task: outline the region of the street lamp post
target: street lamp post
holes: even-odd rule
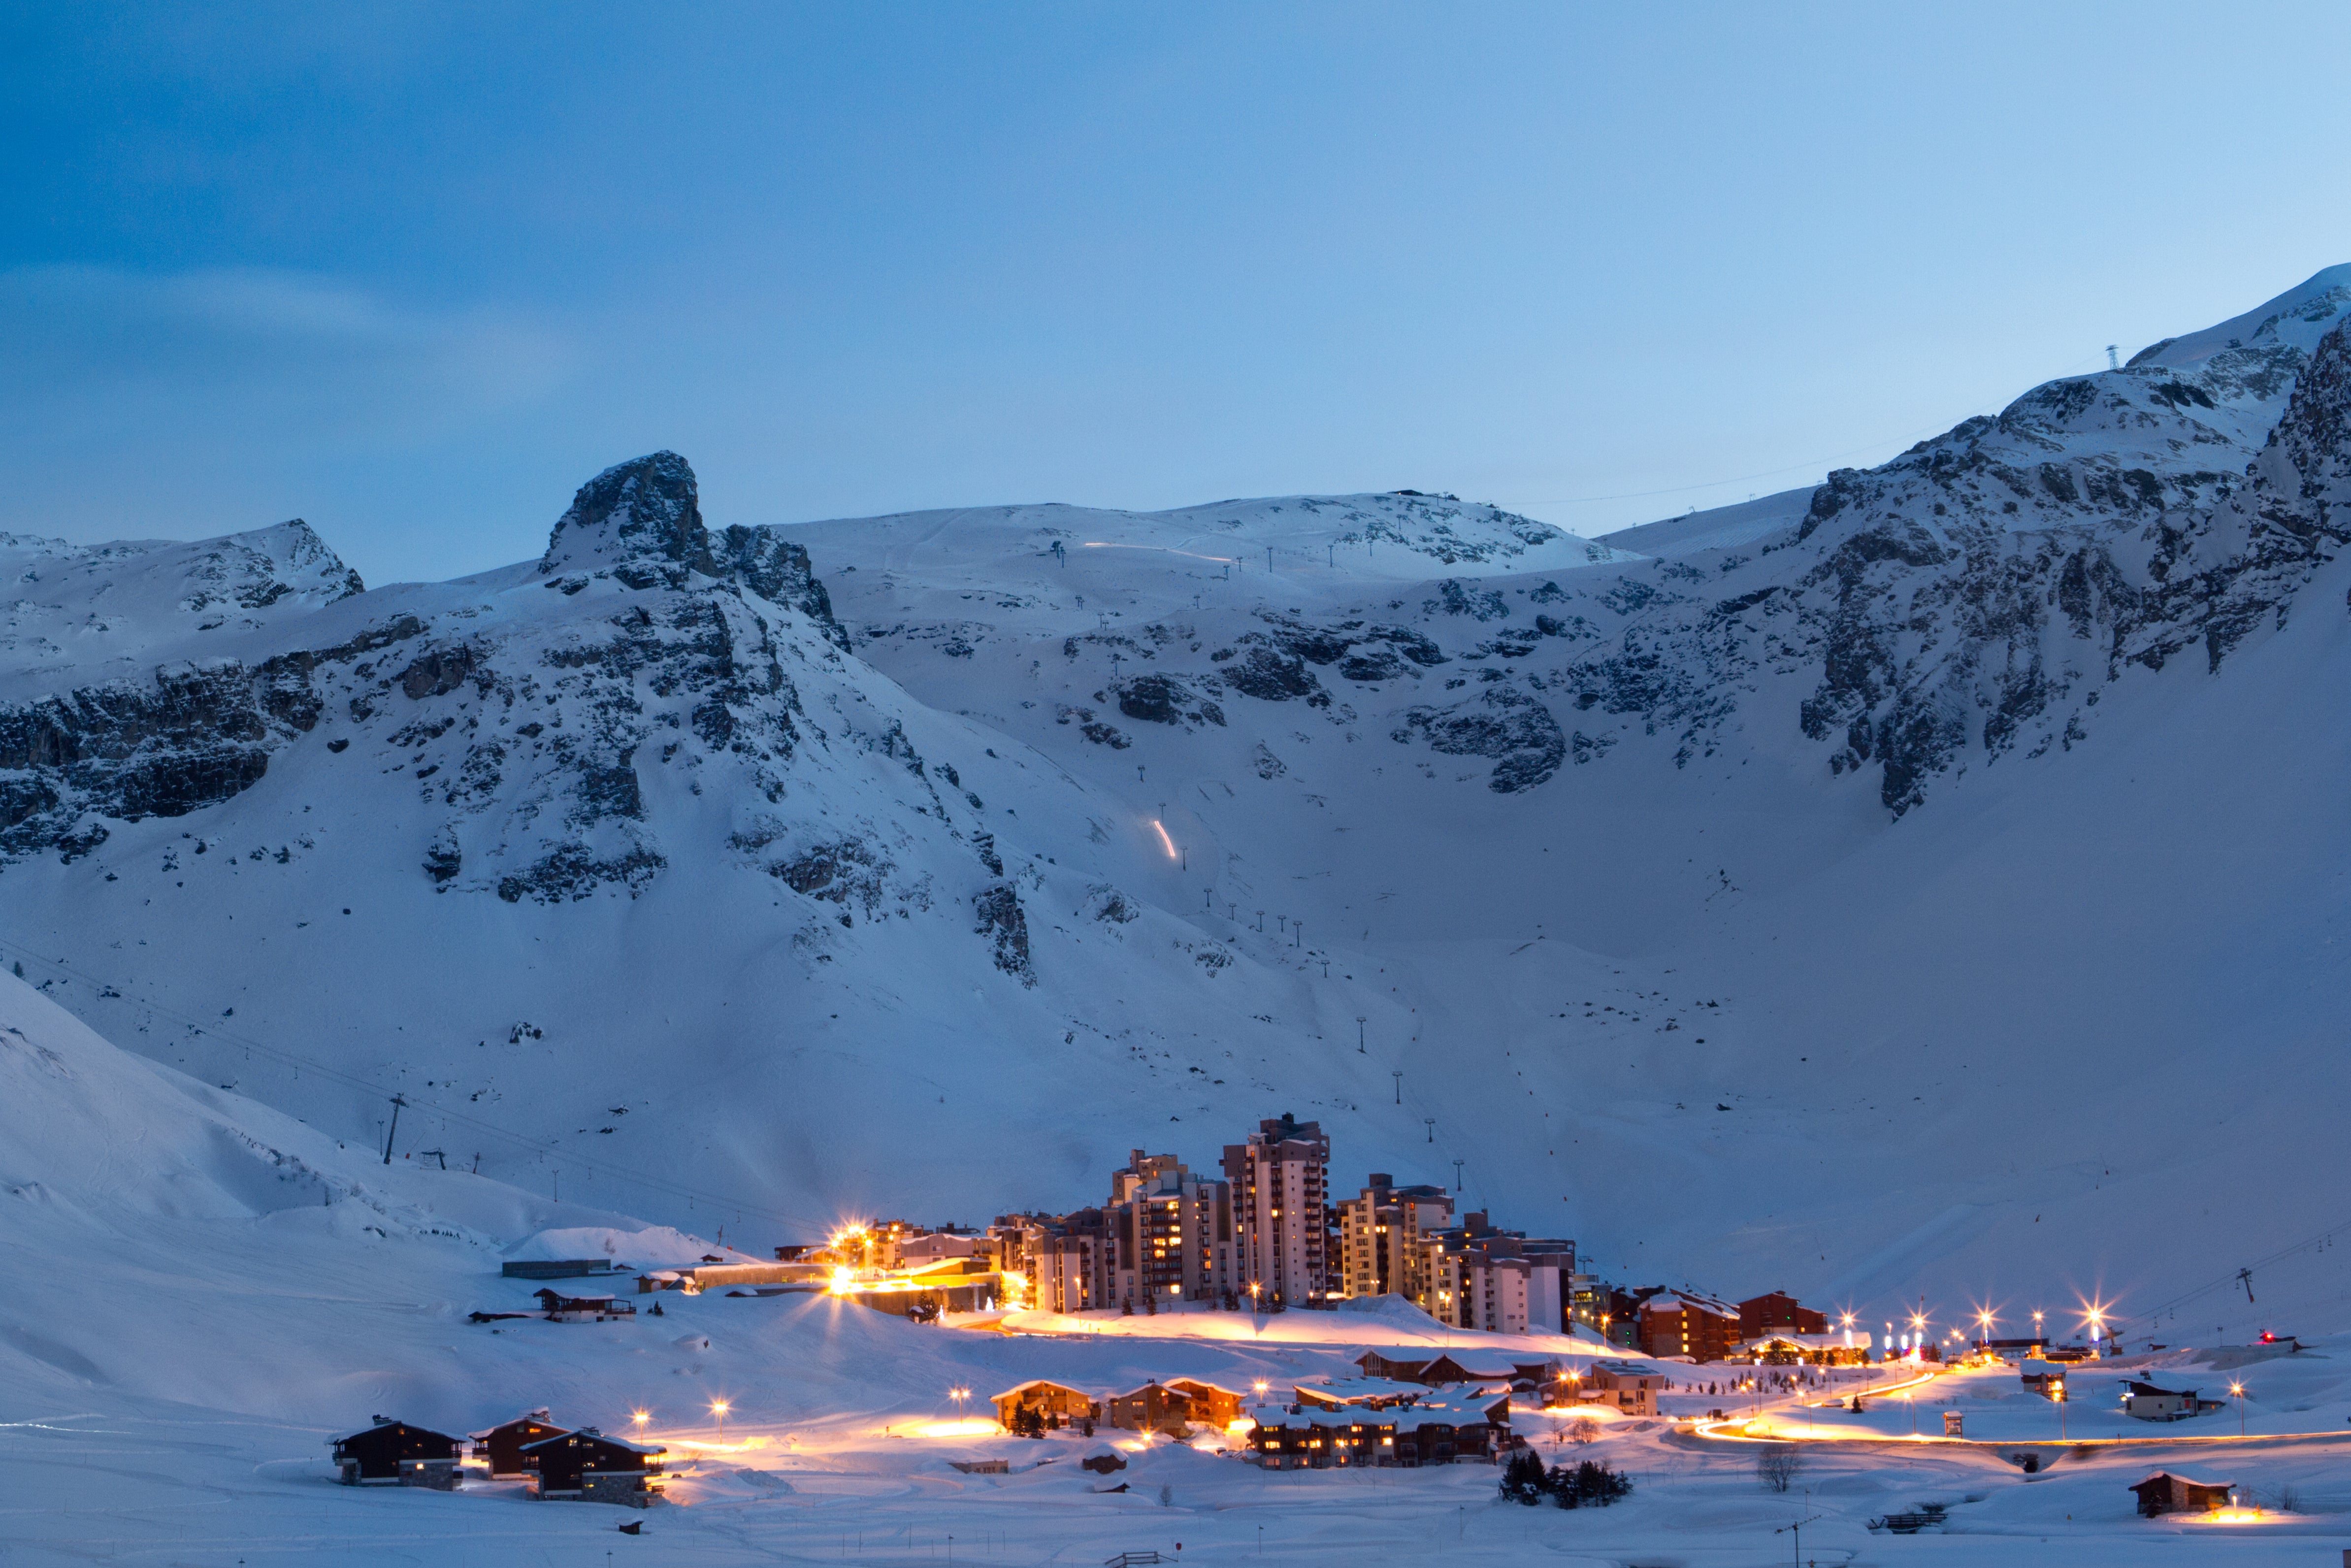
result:
[[[2241,1438],[2246,1434],[2243,1397],[2244,1390],[2241,1382],[2232,1381],[2230,1386],[2230,1393],[2236,1401],[2240,1415]]]
[[[723,1447],[725,1442],[724,1423],[730,1407],[730,1403],[723,1398],[712,1402],[709,1407],[716,1417],[718,1442]]]

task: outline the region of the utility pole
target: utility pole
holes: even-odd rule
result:
[[[1424,1118],[1425,1124],[1428,1129],[1427,1142],[1432,1145],[1434,1141],[1433,1135],[1434,1117],[1429,1118]]]
[[[1357,1020],[1359,1027],[1359,1053],[1365,1053],[1365,1046],[1364,1027],[1367,1020],[1365,1016],[1359,1015]]]
[[[1457,1180],[1455,1188],[1456,1194],[1460,1194],[1462,1190],[1461,1172],[1466,1161],[1460,1159],[1457,1159],[1452,1162],[1457,1166]]]
[[[1775,1530],[1774,1534],[1786,1531],[1793,1533],[1793,1562],[1798,1568],[1802,1568],[1801,1531],[1803,1525],[1813,1522],[1824,1516],[1813,1515]],[[1809,1506],[1809,1490],[1806,1494],[1806,1506]]]
[[[1403,1073],[1401,1070],[1392,1070],[1392,1076],[1395,1082],[1395,1103],[1400,1106],[1401,1103],[1401,1080]]]
[[[388,1166],[396,1132],[399,1111],[407,1104],[403,1095],[396,1093],[391,1100],[392,1113],[387,1134],[381,1162]]]

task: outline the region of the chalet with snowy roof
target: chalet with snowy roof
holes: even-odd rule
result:
[[[1396,1464],[1396,1411],[1264,1405],[1249,1412],[1254,1424],[1248,1437],[1248,1460],[1264,1469],[1358,1468]]]
[[[568,1295],[547,1287],[533,1293],[540,1301],[548,1321],[560,1322],[603,1322],[635,1315],[635,1306],[609,1295]]]
[[[1432,1394],[1430,1385],[1400,1380],[1364,1377],[1326,1380],[1292,1385],[1295,1403],[1332,1411],[1354,1407],[1377,1410],[1409,1406]]]
[[[474,1458],[484,1461],[492,1479],[520,1479],[529,1474],[521,1451],[527,1446],[567,1430],[551,1422],[549,1410],[542,1406],[489,1429],[469,1434]]]
[[[1677,1359],[1701,1363],[1723,1361],[1742,1342],[1738,1309],[1725,1302],[1693,1292],[1659,1292],[1640,1302],[1637,1337],[1642,1354],[1653,1359]]]
[[[1110,1425],[1123,1429],[1135,1431],[1158,1431],[1181,1436],[1194,1420],[1193,1403],[1188,1396],[1154,1381],[1126,1393],[1112,1396],[1106,1405]]]
[[[1238,1420],[1242,1412],[1243,1401],[1240,1394],[1198,1379],[1175,1378],[1167,1380],[1165,1385],[1169,1390],[1186,1396],[1192,1403],[1192,1420],[1221,1429]]]
[[[1552,1370],[1551,1362],[1507,1362],[1483,1369],[1469,1367],[1447,1352],[1421,1346],[1367,1351],[1355,1359],[1366,1378],[1415,1383],[1428,1386],[1453,1384],[1537,1384],[1549,1379]]]
[[[1270,1469],[1396,1465],[1407,1468],[1475,1460],[1489,1461],[1510,1442],[1508,1394],[1447,1396],[1425,1390],[1413,1403],[1383,1407],[1357,1405],[1325,1407],[1305,1403],[1286,1406],[1264,1405],[1248,1412],[1255,1424],[1249,1437],[1250,1460]]]
[[[2020,1363],[2020,1380],[2025,1388],[2040,1394],[2053,1402],[2063,1402],[2066,1397],[2066,1366],[2045,1360],[2029,1358]]]
[[[592,1427],[555,1435],[523,1447],[524,1464],[538,1479],[536,1494],[539,1499],[584,1500],[645,1508],[658,1496],[664,1448],[607,1437]]]
[[[1656,1400],[1670,1385],[1664,1373],[1623,1360],[1597,1360],[1580,1372],[1572,1372],[1544,1385],[1541,1392],[1545,1406],[1587,1404],[1603,1406],[1628,1416],[1649,1416],[1656,1414]]]
[[[1008,1430],[1013,1428],[1015,1415],[1023,1408],[1032,1409],[1050,1426],[1100,1418],[1102,1406],[1085,1391],[1046,1380],[1032,1379],[992,1397],[998,1409],[999,1422]]]
[[[1763,1364],[1862,1365],[1867,1363],[1872,1338],[1865,1331],[1846,1330],[1813,1334],[1774,1330],[1743,1343],[1736,1358]]]
[[[2137,1495],[2138,1513],[2150,1518],[2168,1513],[2216,1511],[2228,1504],[2231,1487],[2230,1481],[2195,1479],[2158,1470],[2129,1489]]]
[[[2129,1380],[2123,1399],[2124,1413],[2137,1419],[2150,1421],[2176,1421],[2222,1408],[2221,1402],[2199,1399],[2197,1390],[2169,1390],[2139,1380]]]
[[[370,1428],[331,1440],[329,1446],[343,1485],[407,1486],[448,1490],[457,1488],[462,1448],[458,1438],[379,1415]]]

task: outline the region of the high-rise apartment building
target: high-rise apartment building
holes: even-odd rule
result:
[[[1416,1301],[1425,1292],[1421,1237],[1448,1227],[1453,1214],[1453,1199],[1443,1187],[1429,1186],[1395,1186],[1390,1175],[1373,1173],[1358,1197],[1341,1200],[1337,1206],[1340,1268],[1333,1293],[1349,1296],[1398,1295]]]
[[[1226,1181],[1193,1175],[1174,1155],[1148,1155],[1139,1149],[1132,1151],[1130,1166],[1113,1174],[1112,1201],[1104,1209],[1105,1230],[1112,1243],[1109,1286],[1113,1301],[1136,1306],[1187,1301],[1217,1301],[1235,1294],[1236,1230],[1229,1186]]]
[[[1573,1241],[1562,1239],[1528,1239],[1522,1233],[1491,1228],[1484,1212],[1472,1212],[1458,1228],[1424,1235],[1421,1244],[1425,1289],[1417,1302],[1439,1321],[1457,1327],[1502,1333],[1563,1332],[1569,1316],[1569,1292],[1575,1271]]]
[[[1225,1147],[1223,1163],[1237,1231],[1236,1281],[1245,1292],[1254,1286],[1260,1301],[1299,1302],[1320,1298],[1332,1291],[1331,1264],[1334,1262],[1327,1182],[1330,1143],[1316,1123],[1301,1123],[1286,1113],[1281,1118],[1264,1120],[1244,1144]]]

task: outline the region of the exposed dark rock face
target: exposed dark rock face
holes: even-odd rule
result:
[[[1120,712],[1133,720],[1193,728],[1207,723],[1222,727],[1227,722],[1222,709],[1215,701],[1200,696],[1181,678],[1156,674],[1115,683],[1114,689]]]
[[[722,570],[748,591],[773,602],[798,610],[818,624],[827,641],[845,652],[851,647],[848,633],[835,619],[827,589],[814,573],[807,549],[785,537],[783,531],[772,527],[747,528],[737,524],[711,536],[714,553]]]
[[[564,571],[608,570],[632,588],[684,588],[687,571],[719,575],[698,506],[698,484],[689,464],[680,455],[664,450],[606,469],[580,488],[569,509],[557,521],[538,570],[549,576]]]
[[[1223,678],[1233,689],[1246,695],[1268,701],[1285,701],[1294,697],[1312,698],[1323,695],[1319,680],[1308,670],[1304,660],[1295,654],[1286,655],[1272,648],[1254,647],[1223,670]]]
[[[1507,685],[1489,685],[1471,699],[1447,708],[1416,707],[1406,712],[1405,725],[1394,737],[1406,742],[1420,733],[1434,750],[1448,755],[1482,757],[1496,759],[1488,786],[1498,793],[1513,793],[1547,782],[1565,759],[1568,742],[1547,705]]]
[[[1976,755],[1990,762],[2021,747],[2031,757],[2087,738],[2087,708],[2134,666],[2155,670],[2193,647],[2211,672],[2256,630],[2283,624],[2296,591],[2346,541],[2340,502],[2351,355],[2340,323],[2309,354],[2274,340],[2218,352],[2194,371],[2153,368],[2051,383],[2022,397],[1997,419],[1973,419],[1874,471],[1831,474],[1792,535],[1719,567],[1731,593],[1710,603],[1686,591],[1687,562],[1628,571],[1589,598],[1628,622],[1617,647],[1574,668],[1576,704],[1677,732],[1679,762],[1714,754],[1726,724],[1764,679],[1813,673],[1798,715],[1803,735],[1829,745],[1832,773],[1876,767],[1882,802],[1897,817],[1924,802],[1931,781]],[[2283,392],[2285,406],[2251,462],[2218,419],[2241,423]]]
[[[973,901],[976,921],[975,933],[988,938],[992,944],[996,967],[1031,988],[1037,983],[1030,959],[1029,941],[1025,912],[1016,891],[1008,883],[999,883],[976,895]]]
[[[586,899],[606,884],[619,884],[633,895],[643,891],[667,862],[657,851],[642,844],[631,844],[615,852],[600,856],[584,843],[563,843],[522,872],[500,877],[496,888],[499,898],[513,904],[527,898],[536,903],[555,904]]]
[[[806,549],[775,528],[732,526],[716,535],[705,528],[698,505],[698,482],[688,462],[666,450],[611,467],[580,488],[571,506],[555,526],[538,571],[558,578],[550,586],[577,593],[596,577],[609,576],[632,589],[687,590],[696,575],[735,582],[752,594],[806,614],[835,647],[847,651],[849,637],[833,615],[829,594],[812,569]]]

